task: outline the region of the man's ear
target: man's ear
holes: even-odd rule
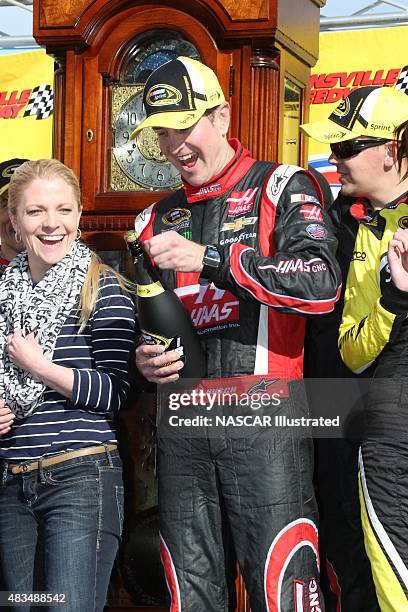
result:
[[[219,128],[222,136],[226,137],[229,128],[230,122],[230,106],[228,102],[224,101],[217,109],[217,119]]]
[[[395,141],[390,141],[384,144],[385,154],[384,160],[385,166],[389,168],[393,166],[397,163],[397,142]]]

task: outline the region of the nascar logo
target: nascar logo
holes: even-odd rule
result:
[[[180,91],[176,88],[170,85],[166,84],[156,84],[150,88],[146,95],[146,103],[151,106],[155,106],[174,105],[179,103],[182,99],[182,95]]]
[[[163,222],[168,225],[175,225],[184,221],[185,221],[191,217],[191,213],[188,209],[180,208],[175,208],[167,212],[162,218]]]

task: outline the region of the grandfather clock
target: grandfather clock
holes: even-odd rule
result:
[[[73,169],[80,178],[83,197],[82,228],[94,247],[112,257],[117,262],[123,255],[122,233],[133,226],[135,214],[180,184],[180,177],[160,152],[153,131],[145,130],[133,141],[128,136],[142,118],[141,90],[150,72],[162,63],[179,55],[200,59],[216,71],[232,109],[231,135],[238,137],[256,158],[306,165],[306,154],[297,126],[308,118],[308,85],[311,67],[317,61],[320,10],[326,0],[34,0],[34,37],[56,59],[54,133],[54,155]],[[133,481],[137,481],[135,500],[130,506],[131,513],[144,520],[137,546],[147,542],[147,534],[155,531],[156,519],[151,485],[154,468],[149,410],[142,415],[136,409],[126,425],[130,459],[134,466]],[[243,589],[239,583],[239,611],[249,610]]]

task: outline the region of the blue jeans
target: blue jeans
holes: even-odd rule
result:
[[[114,450],[99,454],[79,457],[49,467],[15,475],[3,474],[3,484],[0,488],[0,561],[6,590],[22,592],[42,591],[65,594],[65,604],[48,605],[45,609],[49,612],[103,612],[111,571],[119,545],[123,522],[123,494],[122,465],[118,452]],[[19,612],[29,612],[30,605],[22,605],[11,609]],[[35,607],[36,612],[41,608]]]

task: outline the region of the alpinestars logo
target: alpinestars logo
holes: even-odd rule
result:
[[[248,395],[249,395],[262,392],[266,392],[269,386],[275,383],[275,382],[279,379],[276,378],[268,380],[263,379],[259,382],[254,385],[249,389],[248,390]]]

